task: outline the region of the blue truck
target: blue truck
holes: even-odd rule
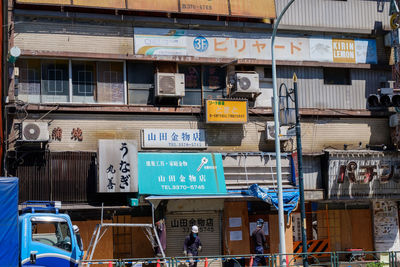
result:
[[[20,215],[18,208],[18,178],[8,178],[0,178],[0,267],[13,267],[24,266],[47,267],[69,267],[78,266],[80,261],[83,257],[83,246],[78,227],[72,224],[70,217],[66,214],[59,214],[56,202],[31,201],[26,203]]]

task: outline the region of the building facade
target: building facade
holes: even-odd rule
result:
[[[9,68],[12,74],[7,92],[6,125],[6,173],[20,178],[20,200],[62,200],[64,209],[80,227],[85,244],[89,242],[95,224],[99,221],[101,202],[105,207],[105,219],[114,222],[151,222],[151,207],[145,198],[151,196],[157,205],[156,219],[165,218],[167,233],[167,256],[180,256],[183,239],[192,224],[199,224],[206,243],[204,253],[210,255],[251,253],[250,234],[255,221],[260,217],[266,221],[270,253],[278,252],[278,214],[272,206],[250,197],[231,198],[203,197],[198,193],[190,193],[188,199],[182,199],[167,188],[168,198],[150,190],[142,195],[143,181],[156,177],[154,187],[163,180],[146,171],[146,166],[163,167],[168,162],[173,179],[186,175],[179,168],[201,155],[199,170],[223,170],[223,186],[230,192],[245,190],[253,183],[276,190],[276,173],[274,148],[272,100],[271,36],[274,21],[289,1],[158,1],[156,6],[150,6],[142,1],[9,0],[9,47],[21,48],[21,56]],[[392,147],[389,125],[390,109],[370,109],[366,97],[391,84],[392,74],[389,64],[390,48],[385,47],[384,37],[389,31],[389,3],[384,1],[296,1],[281,21],[275,44],[278,86],[284,82],[289,88],[293,86],[293,73],[297,74],[302,133],[305,193],[307,205],[307,235],[309,240],[326,242],[321,251],[361,248],[368,250],[382,248],[374,243],[373,218],[380,208],[369,200],[389,199],[397,210],[398,185],[385,162],[395,162],[396,152],[371,152],[371,148]],[[99,249],[103,258],[150,257],[154,255],[150,245],[141,245],[146,238],[141,232],[134,230],[117,230],[108,234]],[[281,142],[284,189],[291,191],[297,188],[293,153],[296,149],[294,137],[284,134]],[[120,171],[127,162],[121,152],[130,141],[137,151],[135,159],[130,159],[130,182],[138,184],[139,188],[127,189],[127,180],[108,176],[115,170],[101,167],[117,157]],[[287,227],[287,252],[298,252],[299,239],[298,216],[296,212],[292,216],[293,227]],[[371,234],[365,238],[353,222],[362,215]],[[115,140],[118,144],[106,148],[99,144],[105,140]],[[358,166],[373,166],[373,178]],[[347,171],[347,165],[353,161],[357,162],[356,170]],[[139,206],[129,207],[130,199],[139,199]],[[357,163],[363,159],[374,156],[373,163]],[[214,194],[220,192],[217,185],[209,185]],[[389,184],[381,188],[374,180]],[[142,160],[151,153],[155,159]],[[99,185],[106,182],[102,190]]]

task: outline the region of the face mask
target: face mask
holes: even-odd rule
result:
[[[197,237],[197,234],[195,233],[193,233],[193,237]]]

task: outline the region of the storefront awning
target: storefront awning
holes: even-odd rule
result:
[[[222,195],[227,193],[226,188],[222,159],[222,155],[217,153],[139,153],[138,157],[139,195],[146,195],[180,196],[180,198],[184,196],[203,195]]]

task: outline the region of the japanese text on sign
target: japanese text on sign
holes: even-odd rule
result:
[[[206,103],[207,123],[247,123],[247,101],[236,101],[214,100],[207,100]]]
[[[205,232],[213,232],[215,231],[214,226],[214,222],[213,218],[192,218],[194,217],[190,218],[174,219],[170,221],[170,227],[173,228],[181,228],[183,233],[188,233],[190,232],[193,225],[197,225],[200,233]]]
[[[99,140],[99,192],[137,192],[137,171],[135,167],[137,160],[137,148],[136,141],[130,140]]]
[[[206,148],[205,135],[205,131],[202,129],[195,130],[191,129],[143,129],[142,134],[142,147],[145,148]]]

